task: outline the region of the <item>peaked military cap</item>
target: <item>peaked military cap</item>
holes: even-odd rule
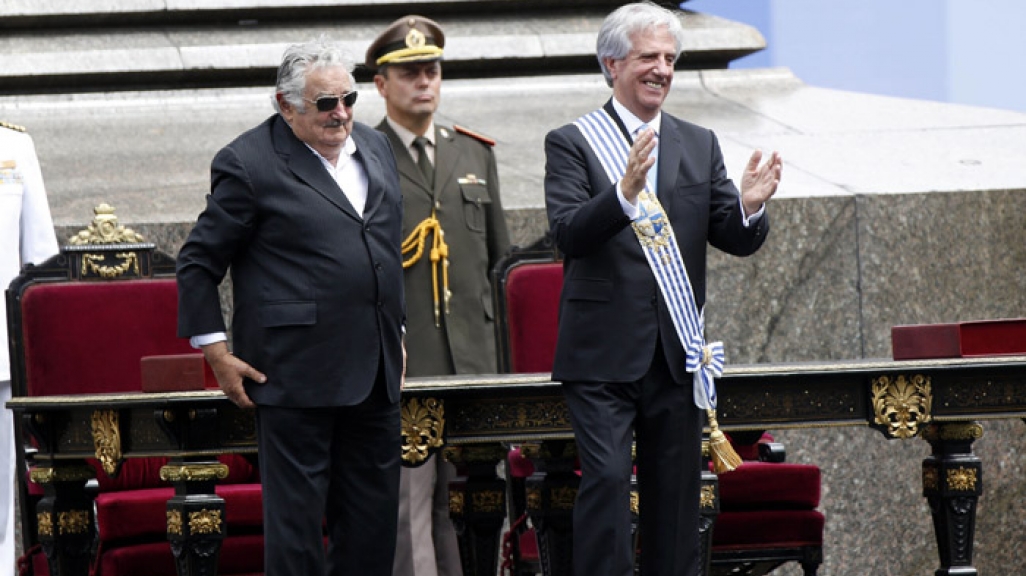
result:
[[[441,59],[445,42],[444,34],[438,24],[432,20],[418,15],[409,15],[398,19],[386,28],[372,43],[366,52],[365,67],[375,71],[380,65],[400,63],[433,61]]]

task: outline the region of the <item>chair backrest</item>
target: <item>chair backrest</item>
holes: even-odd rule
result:
[[[193,352],[186,339],[176,338],[177,302],[176,284],[174,278],[97,282],[51,282],[28,285],[20,296],[21,338],[24,366],[23,394],[31,396],[90,393],[141,391],[140,359],[145,356],[189,353]]]
[[[112,207],[97,208],[97,219],[51,259],[37,266],[27,266],[7,290],[8,332],[11,342],[12,389],[15,395],[44,396],[66,394],[141,391],[141,357],[148,356],[194,353],[186,339],[177,338],[177,289],[174,277],[174,261],[168,256],[156,251],[137,234],[117,225]]]
[[[504,372],[517,373],[550,372],[552,368],[558,327],[559,300],[563,279],[562,260],[546,237],[531,246],[523,249],[514,248],[508,256],[498,263],[493,273],[493,287],[495,292],[500,370]]]

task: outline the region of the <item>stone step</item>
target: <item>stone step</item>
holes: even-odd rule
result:
[[[477,78],[597,72],[594,54],[596,33],[611,4],[608,0],[564,0],[556,2],[448,0],[441,2],[362,1],[343,4],[311,1],[207,0],[104,2],[79,3],[15,0],[0,7],[0,20],[7,29],[0,39],[0,95],[133,90],[257,86],[272,85],[284,46],[323,34],[341,41],[359,62],[372,39],[393,19],[415,10],[435,18],[445,27],[446,37],[446,78]],[[685,20],[687,39],[680,69],[725,68],[730,61],[764,48],[766,42],[756,28],[711,16],[692,13]],[[357,80],[368,81],[371,73],[358,66]]]

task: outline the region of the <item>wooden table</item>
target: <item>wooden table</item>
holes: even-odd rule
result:
[[[754,430],[838,426],[871,426],[889,441],[923,437],[933,449],[922,465],[923,493],[931,505],[941,564],[936,575],[976,575],[972,559],[976,505],[982,490],[982,463],[973,453],[971,444],[983,434],[982,420],[1026,417],[1026,356],[912,361],[861,361],[733,366],[718,381],[720,425],[727,430]],[[111,394],[13,398],[8,404],[39,448],[25,457],[35,480],[43,484],[47,495],[38,504],[37,514],[81,516],[89,528],[93,523],[82,459],[93,456],[112,469],[123,458],[162,455],[172,459],[161,475],[176,487],[176,495],[168,504],[168,522],[219,504],[212,491],[215,455],[226,452],[256,452],[253,413],[239,410],[217,390],[195,392]],[[494,472],[511,444],[527,444],[538,459],[568,462],[573,452],[573,436],[560,386],[544,374],[420,378],[408,380],[402,401],[403,457],[405,465],[420,465],[430,453],[440,451],[466,471],[450,488],[450,509],[459,530],[466,574],[494,574],[501,528],[506,515],[506,481]],[[61,575],[86,574],[88,560],[81,557],[94,533],[52,531],[37,521],[34,527]],[[543,514],[566,508],[568,493],[542,481],[536,512]],[[169,537],[181,554],[197,554],[187,525],[169,525]],[[560,573],[565,550],[550,549],[550,573]],[[200,566],[199,557],[179,566]]]

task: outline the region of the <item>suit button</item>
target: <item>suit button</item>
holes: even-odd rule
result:
[[[381,263],[376,263],[375,265],[375,269],[379,272],[381,271],[383,267]]]

